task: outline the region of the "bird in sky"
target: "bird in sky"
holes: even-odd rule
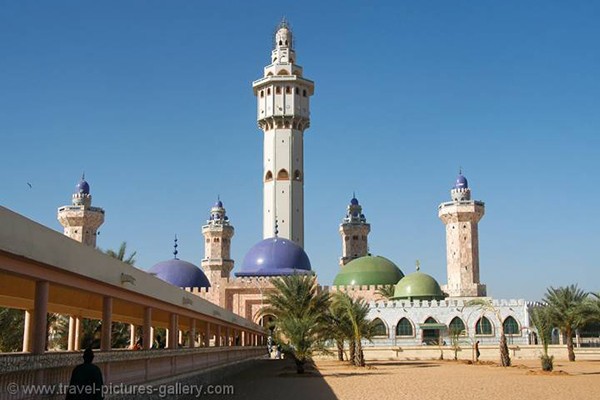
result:
[[[27,181],[27,185],[28,185],[31,190],[32,188],[32,184],[28,182]]]

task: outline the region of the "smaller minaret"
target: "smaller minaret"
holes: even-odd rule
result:
[[[342,256],[340,259],[340,267],[342,267],[354,259],[368,255],[368,235],[370,231],[370,224],[366,222],[366,217],[362,212],[362,208],[354,194],[347,208],[347,212],[345,217],[340,225],[339,231],[342,237]]]
[[[471,200],[471,192],[468,186],[468,182],[461,171],[451,192],[452,201],[443,203],[438,208],[438,216],[446,226],[447,262],[447,284],[441,288],[451,297],[471,297],[486,296],[486,286],[480,283],[479,262],[478,223],[485,213],[485,206],[483,202]]]
[[[72,205],[63,206],[58,209],[58,220],[64,228],[65,235],[88,246],[96,247],[97,231],[104,221],[105,211],[101,208],[92,206],[92,198],[89,185],[86,181],[84,174],[79,182],[76,186],[75,191],[72,196]]]
[[[202,228],[202,232],[205,238],[205,255],[201,262],[202,269],[205,271],[213,287],[218,286],[218,280],[222,278],[229,278],[230,273],[234,266],[234,262],[231,258],[230,251],[231,239],[234,234],[234,228],[230,224],[223,204],[219,199],[211,209],[210,217],[206,224]]]

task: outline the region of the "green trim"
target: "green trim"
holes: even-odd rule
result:
[[[419,328],[423,330],[426,329],[434,329],[443,330],[447,329],[447,326],[445,324],[439,323],[421,323],[423,324],[418,324]]]

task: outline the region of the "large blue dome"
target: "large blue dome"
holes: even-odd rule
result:
[[[211,286],[208,279],[202,270],[193,264],[179,259],[173,259],[161,262],[154,265],[148,272],[155,275],[160,279],[178,287],[185,288],[199,288],[203,287],[207,288]]]
[[[239,277],[252,276],[273,276],[290,275],[296,273],[306,273],[311,271],[311,266],[309,258],[303,249],[295,243],[287,239],[276,237],[262,240],[252,247],[245,256],[241,266],[240,271],[234,274]]]

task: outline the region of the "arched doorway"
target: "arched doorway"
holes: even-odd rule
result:
[[[441,338],[441,332],[445,325],[438,323],[438,321],[432,317],[427,318],[423,324],[420,324],[422,335],[422,343],[428,345],[437,345],[442,343]]]
[[[274,336],[273,335],[275,328],[275,323],[276,319],[275,316],[269,314],[260,317],[258,323],[261,326],[268,329],[270,333],[270,336]]]

